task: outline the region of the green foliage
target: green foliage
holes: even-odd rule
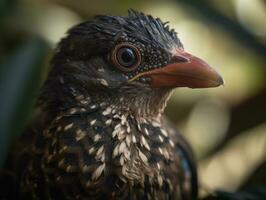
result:
[[[14,6],[15,0],[1,0],[0,3],[0,19],[9,12],[11,7]]]
[[[34,99],[36,96],[39,88],[39,84],[41,75],[41,70],[40,65],[42,62],[47,49],[47,45],[42,40],[38,39],[33,39],[20,46],[17,50],[3,65],[0,69],[0,116],[0,145],[1,149],[0,158],[0,163],[2,164],[6,154],[10,140],[13,136],[21,131],[26,122],[29,117],[30,110],[32,109],[34,103]]]

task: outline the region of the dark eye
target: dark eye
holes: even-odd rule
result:
[[[128,47],[123,47],[119,49],[116,56],[117,56],[117,61],[118,59],[119,64],[125,67],[129,67],[129,68],[134,64],[136,60],[136,56],[135,55],[134,50]]]
[[[129,43],[121,43],[123,44],[118,44],[114,49],[112,53],[112,61],[115,66],[124,71],[132,71],[137,68],[140,64],[141,60],[141,55],[137,47]]]

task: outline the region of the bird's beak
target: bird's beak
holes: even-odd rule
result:
[[[148,77],[152,80],[150,83],[152,87],[164,87],[171,88],[178,87],[201,88],[217,87],[223,84],[223,78],[212,68],[203,60],[188,53],[182,50],[178,50],[173,57],[173,62],[161,68],[156,69],[144,72],[139,74],[135,77],[133,79],[141,77]]]

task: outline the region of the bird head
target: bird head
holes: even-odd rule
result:
[[[205,62],[199,58],[188,53],[184,49],[175,31],[158,18],[131,10],[129,10],[129,15],[124,17],[118,16],[98,16],[91,20],[80,24],[69,30],[67,36],[60,42],[53,60],[53,67],[50,73],[46,84],[48,93],[51,98],[65,98],[68,94],[69,88],[95,97],[95,99],[108,98],[113,102],[118,101],[120,105],[135,105],[134,109],[144,110],[145,112],[156,113],[163,108],[171,90],[177,87],[202,88],[216,87],[224,83],[220,75]]]

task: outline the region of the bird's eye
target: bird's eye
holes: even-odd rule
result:
[[[141,61],[141,55],[139,49],[133,45],[129,43],[123,43],[117,45],[112,52],[112,56],[111,57],[113,64],[121,70],[124,71],[132,71],[138,67],[140,65]]]
[[[123,47],[119,49],[117,53],[117,57],[119,64],[125,67],[130,67],[135,63],[136,57],[133,49],[127,47]]]

